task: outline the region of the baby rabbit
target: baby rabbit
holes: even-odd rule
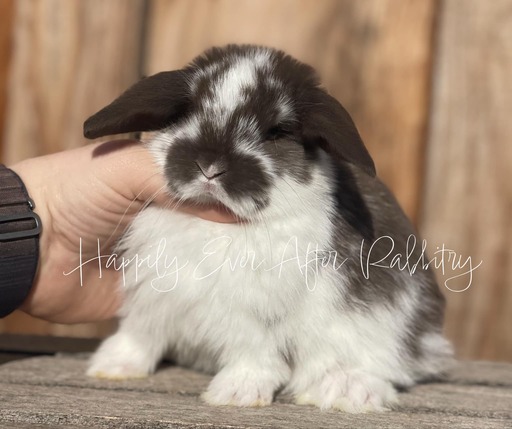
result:
[[[168,191],[177,201],[222,207],[240,219],[237,224],[218,224],[175,211],[150,206],[138,215],[116,250],[129,262],[122,285],[125,296],[118,332],[104,341],[91,360],[87,375],[114,379],[143,377],[153,372],[162,356],[169,355],[179,364],[216,375],[202,397],[212,405],[263,406],[271,403],[276,392],[283,388],[299,403],[354,412],[385,409],[396,401],[396,389],[440,374],[452,360],[451,345],[441,336],[444,301],[430,268],[418,264],[425,255],[416,243],[415,231],[388,189],[375,176],[375,166],[346,110],[320,86],[315,70],[280,51],[252,45],[231,45],[206,51],[182,70],[158,73],[139,82],[85,122],[84,133],[87,138],[137,131],[156,131],[147,144],[167,182]],[[404,269],[404,261],[419,261],[415,269]]]

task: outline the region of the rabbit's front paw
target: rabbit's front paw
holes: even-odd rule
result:
[[[127,361],[123,362],[115,360],[102,361],[100,360],[91,364],[86,373],[87,376],[103,379],[118,380],[144,378],[148,376],[148,372]]]
[[[155,358],[146,351],[150,348],[142,344],[137,344],[130,336],[118,333],[103,342],[100,347],[92,357],[86,374],[92,377],[115,380],[121,380],[147,377],[149,373],[153,372],[157,362]]]
[[[337,370],[327,373],[319,383],[313,385],[303,393],[296,395],[296,403],[301,404],[310,404],[315,405],[323,409],[328,409],[332,408],[351,413],[358,413],[376,411],[385,411],[397,401],[396,392],[391,383],[374,376],[361,371],[354,370],[350,371]]]
[[[225,369],[214,377],[206,391],[202,396],[205,401],[211,405],[228,405],[244,407],[257,407],[270,405],[273,399],[275,388],[275,383],[267,375],[249,370],[245,371],[241,370],[228,370]]]

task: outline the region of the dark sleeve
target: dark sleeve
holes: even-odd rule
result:
[[[36,274],[39,256],[39,235],[41,228],[41,221],[37,214],[33,212],[34,204],[30,198],[22,181],[16,173],[0,164],[0,318],[9,314],[19,307],[28,295],[32,286]]]

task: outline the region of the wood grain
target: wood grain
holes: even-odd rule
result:
[[[3,159],[2,155],[4,143],[5,114],[6,104],[6,98],[8,83],[8,74],[12,49],[11,43],[12,41],[12,21],[14,10],[14,0],[2,0],[0,3],[0,163],[3,163]]]
[[[418,0],[367,0],[363,1],[337,0],[279,0],[223,0],[213,1],[191,0],[150,0],[145,70],[148,75],[162,70],[179,68],[210,46],[231,43],[256,43],[277,47],[312,65],[319,71],[328,90],[345,105],[354,118],[368,147],[375,158],[379,175],[395,192],[406,211],[412,218],[416,218],[422,174],[422,166],[428,110],[432,32],[437,2]]]
[[[16,2],[15,49],[11,71],[11,85],[9,93],[6,162],[10,163],[29,157],[83,145],[82,124],[87,117],[112,99],[139,78],[140,48],[144,11],[144,0],[91,0],[86,2],[77,0],[47,0],[41,1],[21,0]]]
[[[507,178],[512,164],[512,146],[510,141],[512,133],[512,32],[512,2],[508,0],[485,2],[474,0],[445,0],[441,11],[432,108],[432,120],[428,145],[428,165],[422,227],[433,248],[443,243],[465,258],[472,257],[474,266],[483,259],[483,265],[476,270],[471,287],[460,293],[445,291],[448,298],[447,331],[455,343],[461,357],[502,360],[512,360],[512,253],[509,246],[512,235],[512,182]],[[449,283],[450,289],[465,290],[469,278],[465,276]]]
[[[144,0],[138,0],[43,0],[39,1],[19,0],[16,4],[14,31],[15,50],[13,55],[10,73],[11,83],[8,96],[6,144],[4,161],[9,164],[25,158],[53,152],[86,144],[82,136],[82,123],[90,115],[111,101],[128,86],[140,78],[141,45],[144,16]],[[17,333],[52,333],[58,335],[81,336],[93,336],[104,334],[109,328],[109,324],[70,326],[50,324],[33,319],[21,313],[16,313],[5,319],[0,329]]]
[[[315,407],[295,405],[289,395],[278,394],[274,404],[268,407],[211,407],[200,398],[212,377],[172,365],[164,367],[148,378],[135,380],[100,380],[85,376],[86,364],[85,356],[63,355],[54,357],[39,357],[11,362],[0,366],[0,398],[2,405],[0,412],[0,425],[5,428],[5,423],[15,423],[17,427],[34,427],[29,425],[44,423],[48,427],[96,427],[101,428],[124,427],[151,428],[208,428],[212,429],[273,428],[289,427],[298,429],[323,428],[357,429],[366,428],[394,429],[399,428],[505,429],[512,426],[512,412],[510,408],[512,397],[512,365],[483,362],[464,362],[459,364],[447,381],[416,386],[398,395],[399,402],[392,411],[356,414],[322,410]]]

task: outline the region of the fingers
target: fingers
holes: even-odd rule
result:
[[[181,211],[201,218],[210,221],[220,223],[236,223],[237,221],[236,217],[230,211],[225,208],[219,207],[211,207],[191,206],[183,205],[178,209]]]
[[[220,207],[193,205],[186,202],[178,204],[170,194],[164,177],[161,173],[161,168],[157,166],[149,151],[140,142],[133,140],[117,140],[100,144],[93,149],[93,157],[98,159],[102,157],[109,158],[111,165],[108,172],[116,174],[112,179],[115,188],[129,197],[131,201],[136,200],[143,206],[154,204],[164,208],[175,209],[213,222],[226,223],[232,223],[236,222],[235,216],[225,208]]]

